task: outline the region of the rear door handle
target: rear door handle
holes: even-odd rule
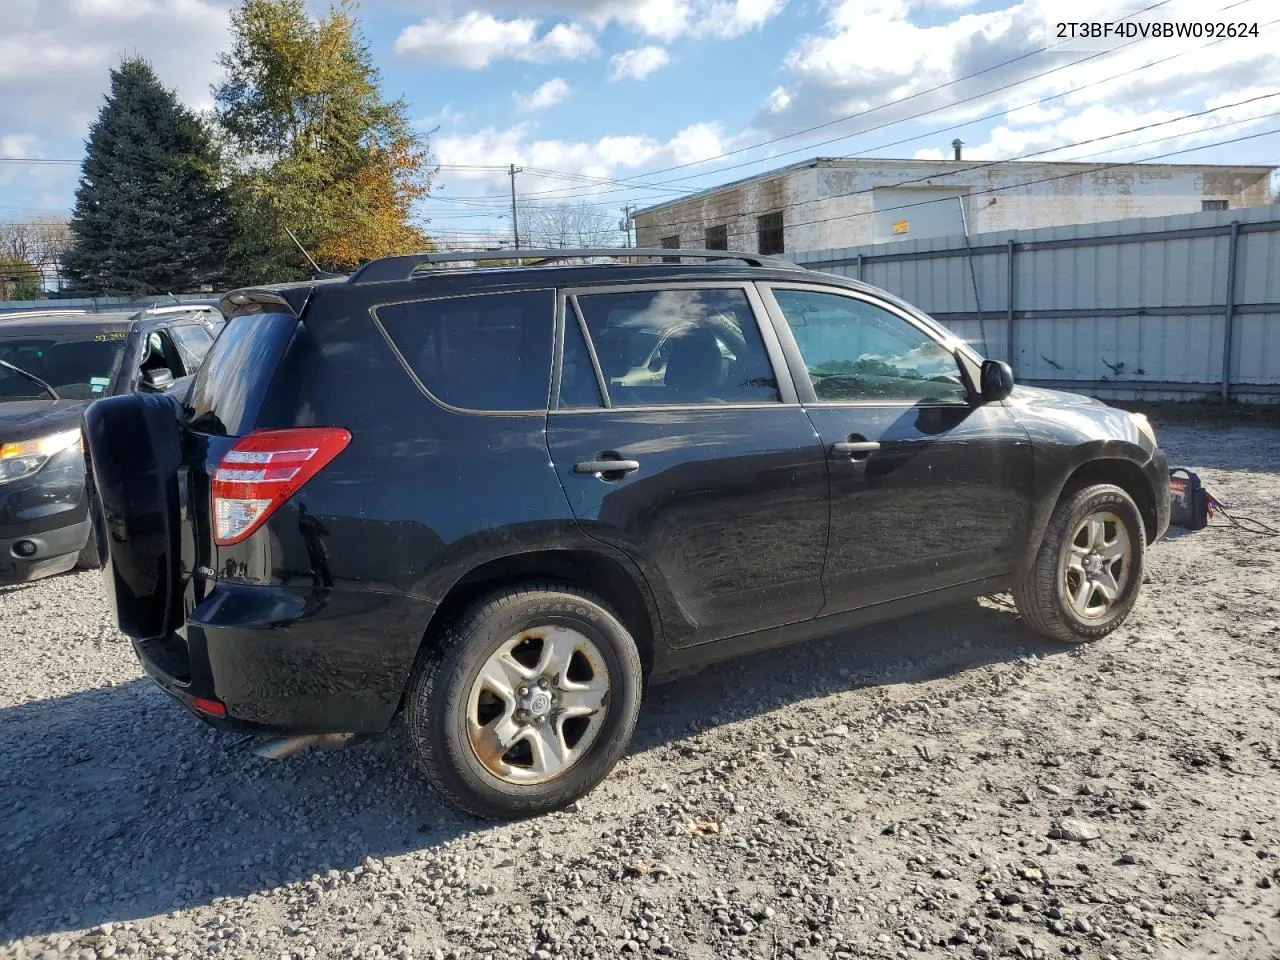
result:
[[[838,457],[848,457],[855,460],[861,460],[880,449],[880,443],[873,441],[847,441],[833,443],[831,447],[832,455]]]
[[[574,465],[575,473],[583,475],[597,475],[616,474],[620,476],[638,470],[640,466],[639,462],[634,460],[614,459],[582,461]]]

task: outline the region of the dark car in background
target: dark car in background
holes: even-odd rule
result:
[[[56,310],[0,315],[0,585],[26,581],[97,563],[96,547],[91,543],[80,429],[83,410],[92,400],[138,390],[180,390],[198,369],[224,323],[221,313],[208,302],[153,307],[138,313],[88,313]]]
[[[562,807],[594,786],[627,749],[645,683],[751,651],[1009,589],[1029,626],[1065,643],[1099,639],[1123,622],[1141,590],[1145,552],[1169,524],[1168,464],[1146,419],[1080,396],[1014,385],[1009,365],[983,357],[919,310],[876,287],[745,253],[678,251],[708,263],[663,263],[673,250],[620,250],[608,264],[558,262],[598,257],[600,251],[520,252],[527,265],[497,269],[453,264],[512,254],[428,254],[377,260],[344,279],[233,291],[221,301],[228,323],[184,399],[142,393],[97,401],[84,414],[110,597],[147,673],[190,711],[216,727],[277,737],[261,749],[276,756],[321,739],[382,732],[403,712],[416,760],[448,799],[481,816],[523,815]]]

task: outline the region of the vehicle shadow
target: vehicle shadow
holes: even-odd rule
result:
[[[0,941],[121,922],[208,903],[218,896],[240,896],[378,858],[437,847],[452,839],[493,829],[490,824],[461,815],[439,801],[407,762],[402,731],[340,751],[313,750],[276,762],[256,758],[228,734],[213,731],[184,713],[148,681],[139,680],[0,710],[0,859],[7,865],[0,883]],[[640,754],[718,724],[749,718],[783,706],[858,688],[915,683],[1033,654],[1062,651],[1035,638],[1008,608],[973,602],[806,644],[755,654],[652,689],[642,710],[631,753]]]

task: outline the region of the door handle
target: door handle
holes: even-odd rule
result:
[[[574,465],[574,472],[581,475],[592,475],[601,476],[607,479],[619,479],[624,475],[638,470],[640,466],[639,462],[634,460],[614,459],[603,459],[579,462]],[[609,477],[610,473],[616,476]]]
[[[867,459],[871,453],[878,451],[881,446],[879,442],[871,441],[851,441],[833,443],[831,447],[832,455],[838,457],[847,457],[852,460],[859,461]]]

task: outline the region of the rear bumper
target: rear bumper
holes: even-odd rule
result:
[[[414,598],[378,593],[238,584],[219,581],[189,614],[183,630],[157,640],[135,641],[134,648],[146,673],[188,710],[215,727],[246,732],[276,734],[373,733],[387,729],[396,714],[434,604]],[[196,700],[211,701],[225,708],[225,716],[213,716]]]

